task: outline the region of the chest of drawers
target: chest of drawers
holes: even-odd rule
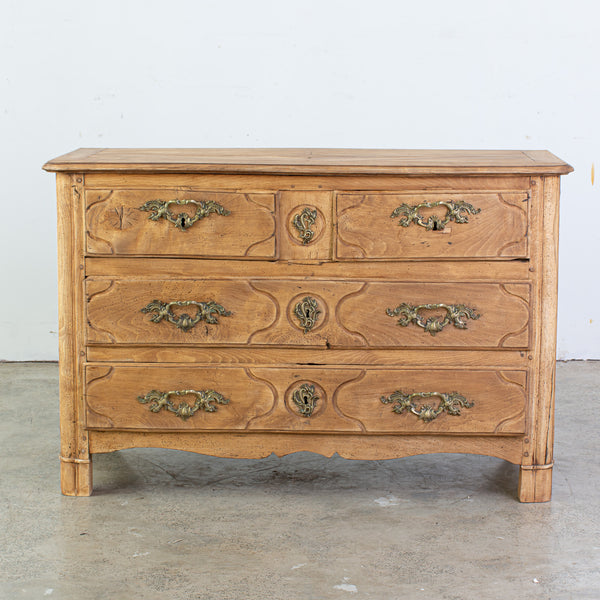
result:
[[[80,149],[46,163],[45,169],[57,172],[59,264],[61,479],[64,495],[89,495],[92,491],[92,455],[132,447],[173,448],[226,457],[254,458],[306,451],[357,459],[385,459],[425,453],[471,453],[497,456],[520,466],[519,499],[530,502],[550,500],[552,467],[559,178],[573,169],[546,151],[162,150]]]

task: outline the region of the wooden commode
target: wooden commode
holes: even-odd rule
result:
[[[306,451],[357,459],[385,459],[425,453],[470,453],[497,456],[520,466],[519,499],[526,502],[548,501],[551,495],[556,316],[559,177],[573,169],[547,151],[453,151],[274,149],[80,149],[46,163],[45,170],[57,172],[59,264],[61,478],[64,495],[92,494],[92,454],[134,447],[172,448],[225,457],[255,458]]]

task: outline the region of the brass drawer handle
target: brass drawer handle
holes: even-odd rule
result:
[[[425,422],[429,422],[438,417],[441,413],[446,412],[450,415],[456,416],[461,414],[460,408],[470,408],[474,406],[474,402],[470,402],[463,396],[457,392],[446,393],[434,392],[423,392],[405,393],[399,390],[394,392],[387,397],[381,396],[381,402],[385,404],[394,404],[392,411],[398,414],[402,414],[407,411],[412,413]],[[414,400],[421,399],[431,398],[436,396],[440,399],[437,409],[428,404],[417,407]]]
[[[316,407],[317,402],[319,398],[315,391],[315,386],[310,384],[303,384],[293,392],[292,399],[300,414],[305,417],[311,417]]]
[[[226,216],[231,212],[215,201],[198,201],[187,199],[189,200],[171,200],[167,201],[155,200],[148,201],[141,206],[139,210],[151,212],[149,219],[155,221],[163,218],[173,224],[182,231],[186,231],[195,223],[213,213]],[[195,214],[192,216],[184,212],[175,215],[168,209],[171,204],[180,205],[193,205],[197,208]]]
[[[318,212],[307,207],[303,209],[301,213],[295,215],[292,222],[294,226],[298,231],[298,237],[302,240],[302,244],[309,244],[312,240],[314,236],[314,232],[310,228],[316,221]]]
[[[294,308],[294,312],[300,323],[300,326],[303,328],[304,334],[308,333],[315,325],[318,318],[321,313],[319,309],[317,300],[309,296],[302,298],[302,301],[297,303]]]
[[[399,222],[400,226],[407,227],[413,222],[429,231],[432,230],[436,231],[443,230],[450,221],[463,224],[468,222],[468,214],[478,214],[482,210],[464,201],[435,201],[433,202],[423,202],[415,205],[403,204],[396,208],[390,216],[391,218],[400,217]],[[446,215],[442,218],[435,215],[430,215],[426,220],[423,215],[419,213],[419,209],[424,208],[434,208],[440,206],[444,206],[447,210]]]
[[[394,317],[401,316],[397,324],[406,328],[409,324],[413,323],[422,328],[433,336],[440,331],[446,326],[451,323],[457,328],[466,330],[467,326],[465,319],[479,319],[481,315],[476,313],[476,309],[470,308],[463,304],[452,305],[441,303],[431,304],[411,305],[407,303],[403,303],[394,309],[386,309],[387,316]],[[447,313],[442,317],[431,317],[425,318],[419,314],[419,310],[444,309]]]
[[[164,319],[173,324],[178,328],[184,331],[188,331],[201,321],[205,321],[210,324],[218,324],[218,320],[215,315],[231,316],[232,312],[228,311],[222,306],[211,300],[207,302],[185,301],[175,301],[167,303],[158,300],[154,300],[140,310],[144,313],[148,313],[155,312],[150,321],[157,323]],[[170,308],[174,306],[194,306],[197,310],[196,315],[192,317],[187,312],[177,316]]]
[[[152,390],[144,396],[140,396],[136,399],[143,404],[149,404],[149,410],[155,413],[159,412],[163,408],[173,413],[184,421],[200,410],[207,412],[214,412],[218,409],[213,403],[225,405],[229,403],[229,399],[225,398],[219,393],[213,390],[195,391],[197,390],[180,390],[163,392],[156,390]],[[196,396],[196,400],[193,406],[183,401],[176,406],[171,400],[169,396],[184,396],[187,395],[192,395]]]

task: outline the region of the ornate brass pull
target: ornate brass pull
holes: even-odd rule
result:
[[[173,413],[182,419],[186,420],[200,410],[207,412],[215,412],[218,408],[212,403],[221,404],[228,404],[230,400],[225,398],[219,393],[213,390],[195,391],[197,390],[182,390],[162,392],[157,390],[152,390],[144,396],[140,396],[136,399],[143,404],[149,404],[149,410],[155,413],[159,412],[163,408]],[[185,402],[181,402],[177,406],[170,400],[170,396],[184,396],[187,395],[192,395],[196,396],[195,404],[191,405]]]
[[[158,300],[154,300],[140,310],[144,313],[157,312],[151,317],[151,321],[157,323],[164,319],[173,324],[178,328],[184,331],[188,331],[201,321],[205,321],[210,324],[218,324],[218,320],[215,315],[231,316],[232,312],[228,311],[222,306],[211,300],[207,302],[185,301],[175,301],[167,303]],[[174,306],[193,306],[197,308],[196,315],[192,317],[187,312],[177,316],[170,308]]]
[[[315,325],[318,318],[321,312],[318,308],[318,304],[317,300],[311,297],[307,296],[295,305],[294,310],[295,315],[297,316],[301,326],[303,329],[305,334],[309,332]]]
[[[399,226],[408,227],[412,222],[428,230],[443,230],[450,221],[463,224],[468,222],[468,214],[478,214],[482,210],[464,201],[435,201],[433,202],[423,202],[416,205],[403,204],[396,208],[390,216],[391,218],[400,217],[399,222]],[[447,210],[446,215],[442,218],[435,215],[430,215],[427,219],[419,213],[419,209],[424,208],[434,208],[439,206],[444,206]]]
[[[417,325],[433,336],[440,331],[446,326],[451,323],[457,328],[466,330],[467,326],[465,319],[479,319],[481,315],[476,313],[476,309],[467,307],[463,304],[454,305],[450,305],[442,303],[432,304],[423,304],[415,306],[405,303],[403,303],[394,309],[386,309],[387,315],[392,317],[401,316],[397,324],[406,328],[411,322]],[[425,318],[420,315],[419,311],[425,309],[441,309],[445,309],[446,313],[443,319],[440,317],[431,317]]]
[[[412,413],[425,422],[429,422],[433,420],[442,413],[446,412],[450,415],[456,416],[461,414],[460,408],[470,408],[474,406],[474,402],[470,402],[463,396],[457,392],[446,393],[434,392],[423,392],[405,393],[401,391],[395,391],[389,397],[381,396],[381,402],[385,404],[395,404],[392,409],[395,413],[401,414],[408,411]],[[419,399],[433,398],[431,397],[438,397],[440,401],[436,409],[427,403],[417,408],[414,400]]]
[[[155,221],[163,218],[172,223],[181,231],[185,231],[190,228],[193,224],[213,213],[226,216],[231,212],[215,201],[198,201],[187,199],[189,200],[172,200],[168,201],[154,200],[147,201],[139,210],[151,212],[149,219]],[[197,208],[195,214],[192,216],[184,212],[175,215],[168,209],[171,204],[180,205],[193,205]]]
[[[317,215],[317,211],[307,207],[302,210],[302,212],[295,215],[292,221],[299,233],[299,237],[305,245],[310,243],[314,237],[314,233],[310,228],[316,221]]]
[[[310,384],[302,384],[299,388],[294,391],[292,397],[293,401],[301,415],[309,418],[313,413],[316,407],[317,402],[319,398],[315,391],[315,386]]]

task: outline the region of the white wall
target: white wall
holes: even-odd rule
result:
[[[120,0],[84,1],[0,0],[0,245],[0,360],[57,359],[54,177],[40,170],[43,161],[81,146],[264,147],[494,148],[549,149],[575,166],[576,172],[564,178],[561,223],[559,354],[560,358],[600,358],[599,263],[600,173],[592,186],[592,164],[600,172],[600,44],[598,3],[583,0],[423,1],[378,0],[210,1]]]

